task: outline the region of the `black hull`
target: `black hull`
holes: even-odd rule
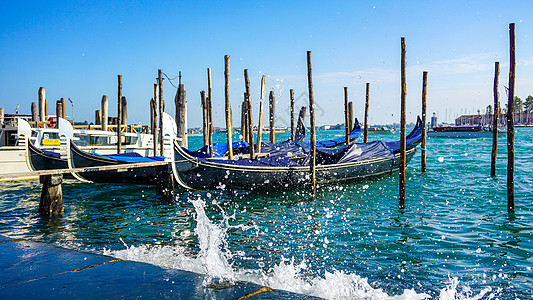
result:
[[[176,145],[175,154],[176,180],[183,186],[190,189],[204,190],[215,189],[244,190],[266,191],[304,188],[310,186],[310,167],[261,167],[230,165],[207,161],[200,161],[186,154]],[[321,186],[360,181],[366,179],[391,174],[399,169],[399,154],[395,154],[393,158],[380,158],[348,163],[328,165],[320,165],[316,167],[317,186]],[[407,151],[407,164],[416,153],[416,147]]]
[[[167,166],[151,166],[149,167],[128,168],[127,170],[123,170],[79,172],[76,174],[86,180],[98,183],[130,183],[139,184],[156,185],[161,178],[161,172],[167,168]],[[114,165],[128,164],[126,162],[122,162],[115,160],[93,155],[81,150],[73,144],[71,142],[70,150],[72,168],[87,168]]]
[[[40,149],[36,148],[32,143],[28,142],[28,149],[29,161],[32,169],[36,171],[43,170],[68,169],[68,164],[67,160],[52,156],[47,154]]]

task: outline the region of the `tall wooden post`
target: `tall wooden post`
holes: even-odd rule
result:
[[[250,147],[250,158],[252,159],[255,157],[254,142],[253,124],[252,113],[252,106],[250,86],[250,82],[248,73],[248,69],[245,69],[244,72],[245,85],[245,89],[246,97],[245,95],[246,103],[246,116],[247,120],[246,124],[247,128],[248,140]]]
[[[233,160],[232,136],[233,131],[231,119],[231,109],[229,95],[229,60],[230,56],[226,54],[224,58],[225,62],[225,73],[224,71],[225,79],[225,111],[226,121],[227,135],[228,157],[231,160]]]
[[[31,105],[31,111],[32,117],[32,121],[37,122],[39,121],[39,115],[36,103],[34,102],[32,102]]]
[[[64,119],[66,119],[66,102],[65,98],[61,98],[61,100],[60,98],[62,106],[61,117]]]
[[[294,141],[295,139],[295,114],[294,116],[295,106],[294,108],[295,103],[294,94],[294,90],[292,89],[290,89],[290,103],[291,121],[291,140]]]
[[[365,122],[364,133],[364,143],[367,143],[368,141],[368,129],[369,127],[368,122],[369,104],[369,83],[366,83],[366,92],[365,111],[365,117],[364,124]]]
[[[270,91],[269,96],[269,117],[270,137],[270,143],[275,143],[275,96],[273,91]]]
[[[428,72],[424,70],[423,75],[422,100],[422,143],[421,148],[422,146],[421,157],[421,171],[426,173],[427,169],[427,161],[426,157],[427,151],[426,141],[427,135],[427,119],[426,121],[427,115],[427,76]]]
[[[59,118],[61,117],[62,111],[62,104],[61,100],[57,100],[59,101],[56,101],[56,121],[55,128],[59,128]]]
[[[57,174],[53,175],[44,175],[40,176],[40,182],[43,186],[42,188],[41,197],[39,205],[39,214],[43,216],[54,216],[61,215],[63,211],[62,185],[63,175],[61,174]]]
[[[159,144],[160,152],[160,156],[164,156],[164,145],[163,124],[163,117],[164,107],[163,88],[163,84],[162,69],[158,69],[158,83],[159,93],[158,91],[159,99],[159,103],[158,101],[159,109],[159,138],[160,146]]]
[[[401,114],[400,125],[401,129],[400,146],[399,176],[399,207],[404,209],[405,205],[405,190],[406,178],[405,174],[406,166],[406,92],[406,50],[405,39],[403,36],[401,39]]]
[[[157,156],[157,139],[156,141],[157,133],[157,106],[156,102],[157,101],[152,98],[150,101],[150,121],[151,131],[153,142],[153,156]]]
[[[299,135],[305,136],[305,123],[306,107],[304,106],[302,106],[299,112],[299,115],[296,130],[295,138],[297,137],[301,139],[304,137],[299,137]]]
[[[46,96],[45,89],[44,87],[40,87],[38,93],[38,101],[39,113],[38,115],[39,119],[35,121],[44,122],[45,120],[45,102]]]
[[[314,100],[313,91],[312,74],[311,51],[307,51],[307,61],[308,77],[309,99],[310,115],[311,137],[310,147],[311,153],[310,165],[312,189],[313,195],[316,194],[316,171],[315,167],[316,161],[316,134],[315,121]]]
[[[117,153],[121,154],[122,143],[121,132],[121,128],[122,120],[121,122],[122,110],[122,75],[118,75],[118,102],[117,123]]]
[[[158,135],[159,131],[158,120],[159,111],[158,88],[158,83],[154,84],[154,96],[153,100],[154,110],[154,123],[152,128],[153,142],[153,148],[154,150],[153,155],[155,156],[159,155],[158,146]]]
[[[491,176],[494,177],[496,176],[496,164],[498,144],[498,132],[499,110],[499,96],[498,92],[499,78],[499,62],[495,62],[494,84],[493,88],[494,106],[493,118],[492,122],[493,136],[492,146],[491,167]]]
[[[179,142],[180,146],[188,148],[187,128],[186,126],[187,122],[186,117],[187,119],[187,114],[186,110],[187,108],[186,93],[185,89],[184,84],[179,84],[179,85],[175,99],[176,111],[176,115],[177,133],[178,139],[182,140],[177,142]]]
[[[345,141],[347,145],[350,143],[350,139],[349,135],[350,131],[349,123],[350,115],[349,117],[348,105],[349,101],[348,100],[348,87],[344,87],[344,105],[345,125]]]
[[[127,101],[125,96],[122,96],[122,110],[121,119],[122,125],[124,125],[126,129],[126,133],[128,130],[128,114],[127,105]]]
[[[49,112],[48,105],[48,101],[46,98],[44,101],[44,121],[47,121],[48,120]]]
[[[348,105],[349,125],[349,129],[350,131],[353,130],[354,124],[354,119],[353,106],[353,102],[350,101]]]
[[[248,141],[247,124],[247,111],[246,113],[247,107],[247,96],[245,92],[243,95],[243,101],[241,105],[241,133],[243,143]]]
[[[208,105],[208,137],[209,151],[210,157],[213,157],[213,134],[214,126],[212,108],[212,94],[211,87],[212,89],[211,82],[211,69],[209,68],[207,69],[208,77],[208,96],[207,101]]]
[[[1,129],[4,125],[4,108],[0,108],[0,127]]]
[[[106,95],[103,95],[102,98],[101,102],[102,118],[102,129],[103,131],[107,131],[108,129],[108,119],[109,115],[108,108],[108,100]]]
[[[259,117],[258,124],[258,130],[256,148],[258,153],[261,153],[261,144],[263,127],[263,123],[264,105],[264,101],[265,83],[265,79],[266,79],[265,75],[263,75],[261,80],[260,97]]]
[[[514,176],[515,165],[514,138],[515,129],[514,122],[514,99],[515,77],[515,23],[509,23],[510,52],[509,79],[508,107],[507,116],[507,139],[508,155],[507,178],[507,196],[508,200],[507,203],[508,213],[515,213]]]
[[[209,132],[208,125],[209,122],[208,117],[208,111],[206,95],[205,91],[200,91],[201,100],[202,114],[202,118],[203,122],[202,123],[203,143],[204,146],[209,144],[208,137],[208,130]]]
[[[101,123],[102,117],[102,111],[100,110],[95,110],[95,125],[101,125],[102,121]]]

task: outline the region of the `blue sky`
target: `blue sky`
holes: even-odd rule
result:
[[[224,55],[230,55],[230,93],[235,125],[240,124],[240,106],[244,90],[243,69],[250,69],[254,122],[257,122],[260,76],[267,75],[267,92],[273,90],[276,94],[278,125],[283,126],[288,120],[289,89],[294,89],[297,96],[307,91],[306,66],[306,51],[312,50],[315,101],[321,110],[317,114],[317,124],[334,124],[343,122],[343,86],[349,87],[349,99],[355,103],[356,117],[363,118],[365,83],[370,82],[370,124],[390,123],[399,121],[400,93],[400,38],[405,36],[407,47],[407,93],[408,123],[420,113],[422,71],[428,71],[428,113],[438,112],[439,119],[451,121],[459,114],[476,112],[492,103],[492,85],[495,61],[501,61],[500,90],[501,102],[506,101],[505,87],[508,81],[509,48],[508,31],[509,23],[516,22],[517,68],[516,95],[523,98],[533,93],[533,21],[530,16],[533,9],[533,1],[179,1],[3,1],[0,16],[0,105],[10,114],[19,103],[21,113],[29,113],[31,102],[36,101],[39,87],[44,86],[50,103],[62,97],[75,101],[74,116],[76,120],[94,120],[94,110],[99,109],[102,95],[109,95],[111,115],[116,115],[117,74],[123,75],[123,95],[127,96],[130,122],[149,122],[149,105],[158,68],[172,78],[181,70],[187,93],[189,127],[201,127],[200,91],[207,89],[206,68],[212,68],[215,126],[224,126]],[[176,89],[166,80],[163,91],[168,111],[174,112],[173,101]],[[301,97],[296,106],[306,105]],[[66,113],[71,115],[70,105]]]

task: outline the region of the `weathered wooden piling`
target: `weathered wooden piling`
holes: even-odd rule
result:
[[[95,125],[101,125],[102,115],[102,114],[101,110],[95,110]]]
[[[128,120],[128,114],[127,105],[127,101],[125,96],[122,96],[121,100],[122,102],[122,108],[121,119],[122,125],[124,125],[127,132]]]
[[[231,117],[231,109],[229,95],[229,60],[230,56],[225,54],[224,58],[225,64],[224,78],[225,76],[225,111],[226,123],[227,135],[228,157],[231,160],[233,160],[232,136],[233,131]]]
[[[304,106],[302,106],[299,112],[299,115],[296,129],[296,133],[304,133],[305,131],[305,123],[306,107]]]
[[[40,118],[36,121],[43,122],[45,121],[45,104],[46,94],[45,89],[44,87],[40,87],[38,93],[38,99],[39,113],[38,117]]]
[[[103,95],[102,98],[101,102],[102,118],[102,129],[103,131],[107,131],[108,129],[108,120],[109,116],[108,105],[108,99],[106,95]]]
[[[353,130],[354,124],[354,119],[353,106],[353,102],[350,101],[348,105],[349,119],[349,129],[352,130]]]
[[[209,132],[208,125],[209,122],[208,117],[208,113],[207,100],[205,91],[202,90],[200,93],[202,112],[202,126],[203,140],[203,144],[204,146],[209,144],[208,135],[208,130]]]
[[[243,142],[247,142],[248,141],[247,124],[247,99],[246,101],[247,96],[245,92],[243,95],[243,101],[241,105],[241,138]]]
[[[508,96],[507,121],[507,140],[508,154],[507,177],[507,207],[509,213],[515,213],[514,175],[515,166],[514,137],[515,130],[514,121],[514,99],[515,77],[515,69],[516,65],[515,60],[515,23],[509,23],[510,52],[509,79]]]
[[[290,105],[291,123],[291,140],[294,141],[295,139],[295,118],[294,114],[295,106],[294,108],[295,103],[294,94],[294,90],[292,89],[290,89]]]
[[[349,144],[350,142],[349,134],[351,129],[349,126],[349,120],[350,118],[348,108],[348,102],[349,104],[348,97],[348,87],[344,87],[344,105],[345,125],[345,140],[346,144]]]
[[[258,123],[258,131],[257,138],[256,149],[258,153],[261,153],[261,144],[263,127],[263,123],[264,105],[264,100],[265,84],[265,80],[266,78],[264,74],[261,79],[260,96],[259,116]]]
[[[31,105],[31,109],[32,121],[37,122],[39,121],[39,115],[36,103],[34,102],[32,102]]]
[[[53,175],[40,175],[40,183],[42,184],[42,188],[41,197],[39,205],[39,214],[43,216],[55,216],[63,214],[63,203],[62,188],[63,174],[55,174]]]
[[[400,125],[401,129],[400,144],[400,150],[399,173],[399,208],[405,208],[405,190],[406,178],[405,174],[406,166],[406,92],[406,51],[405,38],[401,36],[401,110]]]
[[[153,142],[154,156],[155,156],[159,155],[158,148],[158,131],[159,133],[158,124],[159,106],[158,93],[158,83],[154,84],[154,96],[153,100],[154,110],[154,123],[152,128]]]
[[[117,153],[121,154],[122,142],[121,133],[121,129],[122,101],[122,75],[118,75],[118,91],[117,100],[118,104],[117,109],[117,123],[116,127],[117,139]]]
[[[311,153],[310,164],[311,182],[313,195],[316,194],[316,170],[315,166],[316,162],[316,136],[315,119],[314,100],[313,91],[312,74],[311,51],[307,51],[307,59],[308,79],[309,99],[310,115],[311,137],[310,147]]]
[[[493,135],[492,145],[491,166],[491,176],[494,177],[496,176],[496,165],[498,145],[498,132],[499,110],[499,96],[498,92],[499,78],[499,62],[495,62],[494,84],[493,89],[494,105],[492,125]]]
[[[368,122],[369,104],[369,83],[366,83],[366,92],[365,109],[364,132],[364,143],[367,143],[368,141],[368,129],[369,127]]]
[[[150,125],[153,142],[153,155],[157,157],[157,138],[156,140],[157,134],[157,106],[156,102],[157,101],[152,98],[150,101]]]
[[[1,129],[4,125],[4,108],[0,108],[0,127]]]
[[[163,117],[164,107],[163,88],[163,84],[162,69],[158,69],[158,85],[159,91],[158,89],[159,103],[158,101],[159,109],[159,140],[160,156],[164,156],[164,145],[163,124]]]
[[[187,127],[187,110],[186,91],[183,83],[179,85],[175,99],[176,113],[175,119],[177,126],[177,131],[178,143],[183,147],[188,148]],[[178,140],[181,139],[181,141]]]
[[[427,123],[426,119],[427,113],[427,76],[428,72],[424,70],[423,75],[422,100],[422,133],[421,156],[421,171],[426,173],[427,169],[427,160],[426,156],[427,152],[426,140],[427,136],[427,127],[426,129]]]
[[[60,99],[62,104],[61,118],[66,119],[66,102],[65,98],[62,98]]]
[[[48,101],[46,98],[44,102],[45,112],[45,121],[49,120],[48,119],[49,114]]]
[[[246,121],[247,133],[248,137],[247,140],[249,143],[250,158],[255,158],[254,139],[253,127],[252,110],[252,106],[250,86],[250,82],[248,73],[248,69],[244,69],[245,89],[245,95],[246,109]]]
[[[270,137],[270,143],[275,143],[275,96],[273,91],[270,91],[269,96],[269,117]]]
[[[214,127],[212,108],[212,94],[211,87],[212,89],[211,82],[211,69],[209,68],[207,69],[208,77],[208,95],[207,99],[208,115],[208,135],[209,153],[210,157],[213,157],[213,133]]]

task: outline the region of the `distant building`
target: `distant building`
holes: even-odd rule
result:
[[[484,125],[488,125],[492,124],[493,120],[493,114],[479,114],[477,115],[463,115],[455,119],[455,125],[459,126],[466,125],[477,125],[481,124]],[[514,113],[514,120],[515,124],[533,124],[533,113]],[[504,114],[500,114],[499,119],[499,126],[506,126],[507,122],[506,115]]]

